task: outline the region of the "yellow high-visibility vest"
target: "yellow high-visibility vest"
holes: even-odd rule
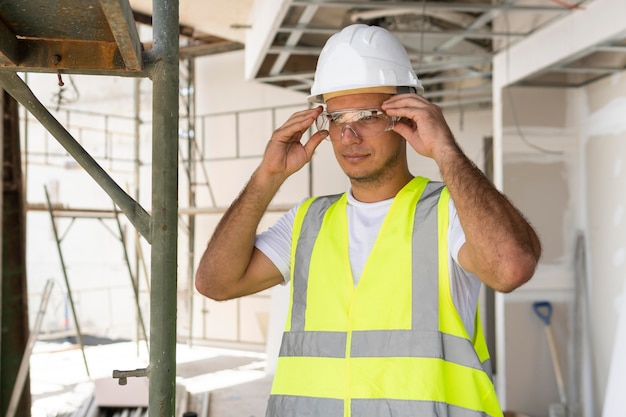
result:
[[[474,336],[468,334],[452,301],[448,260],[448,205],[450,196],[443,184],[416,177],[399,192],[392,203],[356,287],[352,276],[348,252],[347,198],[345,194],[309,199],[299,208],[294,221],[291,262],[291,301],[266,416],[271,417],[313,416],[326,417],[446,417],[501,417],[502,413],[490,375],[489,356],[477,314]]]

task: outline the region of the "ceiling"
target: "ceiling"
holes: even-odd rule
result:
[[[256,55],[248,76],[265,83],[298,91],[308,92],[311,86],[317,57],[325,41],[333,34],[348,24],[360,22],[385,27],[397,36],[407,49],[415,69],[425,88],[425,96],[443,107],[482,108],[491,106],[492,57],[508,45],[526,37],[535,31],[574,12],[583,10],[590,1],[572,0],[469,0],[409,1],[380,0],[356,1],[284,0],[273,23],[262,36],[267,41]],[[624,70],[626,63],[626,39],[620,38],[606,42],[523,80],[520,84],[538,86],[574,87],[583,85],[614,72]]]
[[[246,48],[246,78],[295,91],[309,92],[318,55],[327,39],[346,25],[359,22],[386,27],[402,41],[425,88],[425,96],[441,106],[466,109],[491,107],[492,58],[508,46],[571,13],[584,11],[594,0],[368,0],[238,0],[226,2],[222,0],[180,0],[181,56],[188,58]],[[143,39],[133,23],[151,24],[152,0],[58,0],[52,3],[47,0],[31,0],[27,2],[0,0],[0,67],[16,70],[113,73],[142,71],[141,50],[150,48],[150,39]],[[523,79],[518,84],[540,86],[577,87],[624,69],[626,65],[626,35],[607,40]],[[95,46],[101,53],[93,54]]]

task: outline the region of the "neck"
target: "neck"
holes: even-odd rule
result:
[[[351,181],[352,193],[355,199],[362,202],[376,202],[392,198],[409,182],[414,178],[408,170],[400,175],[396,175],[383,181],[361,181],[353,179]]]

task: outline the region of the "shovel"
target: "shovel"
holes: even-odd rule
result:
[[[552,313],[553,311],[551,303],[547,301],[533,302],[533,308],[538,317],[545,323],[545,330],[550,350],[560,398],[560,404],[551,404],[549,411],[549,417],[566,417],[566,407],[567,401],[564,384],[554,337],[552,332],[551,321]]]

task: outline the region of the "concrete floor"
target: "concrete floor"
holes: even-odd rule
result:
[[[113,370],[131,370],[146,367],[148,362],[145,346],[130,342],[112,343],[95,346],[85,346],[85,356],[89,373],[88,377],[82,352],[76,345],[68,344],[37,342],[31,360],[32,417],[41,417],[71,415],[93,399],[99,408],[110,407],[147,407],[148,382],[143,378],[129,378],[126,386],[120,386],[112,377]],[[177,417],[185,411],[197,411],[199,417],[263,417],[271,386],[271,377],[265,374],[265,355],[259,352],[209,347],[189,347],[185,345],[177,345]],[[201,412],[207,405],[205,401],[208,395],[208,414]]]

